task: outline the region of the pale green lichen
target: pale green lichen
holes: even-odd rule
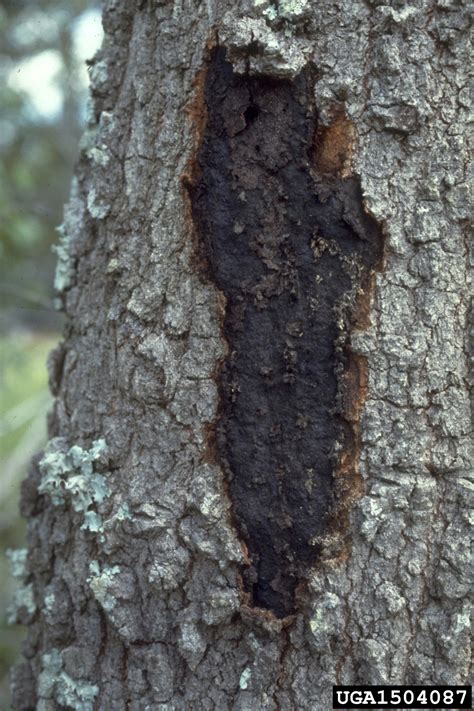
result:
[[[97,685],[92,685],[86,681],[74,679],[63,670],[64,663],[60,651],[53,648],[51,651],[42,655],[42,669],[38,681],[38,695],[41,700],[54,700],[60,705],[80,711],[92,711],[95,699],[99,690]]]
[[[27,551],[26,547],[21,549],[6,549],[6,555],[9,561],[12,575],[16,578],[21,578],[25,577],[26,573],[26,567]]]
[[[103,61],[98,61],[93,64],[90,69],[90,78],[92,86],[98,87],[107,83],[108,81],[108,67],[106,62],[102,60]]]
[[[108,519],[104,523],[100,528],[101,534],[102,534],[106,526],[113,526],[124,521],[132,520],[132,515],[130,511],[127,503],[125,503],[120,505],[114,514]]]
[[[15,592],[11,604],[8,606],[6,615],[7,619],[7,623],[11,625],[16,623],[18,618],[18,612],[24,607],[29,614],[34,614],[36,607],[32,583],[20,586]]]
[[[248,688],[248,683],[250,679],[251,675],[251,669],[247,666],[243,671],[240,677],[239,684],[240,689],[245,690]]]
[[[127,503],[123,503],[125,504],[121,504],[114,517],[117,521],[131,520],[132,516]]]
[[[44,599],[44,608],[45,608],[47,612],[52,612],[54,608],[55,604],[55,599],[56,601],[55,594],[52,592],[46,595]]]
[[[84,133],[80,141],[80,148],[92,162],[103,167],[107,167],[110,162],[110,157],[107,151],[107,147],[104,143],[98,144],[98,127],[96,126],[87,129]]]
[[[276,19],[278,16],[277,9],[273,6],[271,6],[263,10],[263,15],[272,21]]]
[[[87,207],[89,212],[92,217],[99,220],[105,218],[109,214],[111,207],[109,203],[101,198],[94,187],[90,189],[87,198]]]
[[[90,576],[86,579],[95,597],[105,611],[109,612],[115,607],[116,599],[110,591],[110,587],[114,581],[114,577],[120,573],[120,566],[104,566],[101,572],[98,561],[94,560],[89,565]]]
[[[120,264],[118,259],[117,258],[113,258],[108,262],[106,270],[107,274],[113,274],[119,271],[120,269]]]
[[[311,9],[308,0],[280,0],[276,3],[265,0],[254,0],[254,7],[259,11],[271,22],[280,19],[291,21],[297,21],[305,17]]]
[[[93,125],[85,130],[80,140],[79,145],[80,150],[88,155],[89,151],[95,147],[97,139],[97,125]]]
[[[87,154],[90,159],[95,163],[103,167],[107,167],[110,162],[110,157],[106,151],[106,146],[104,145],[101,147],[94,147],[89,150]]]
[[[280,15],[289,19],[300,17],[307,13],[310,8],[310,3],[306,0],[279,0],[278,7],[278,11]]]
[[[7,624],[15,624],[18,619],[18,613],[23,607],[29,614],[33,614],[36,610],[36,606],[32,584],[22,584],[17,589],[14,594],[11,602],[6,611]],[[6,549],[6,555],[10,564],[11,572],[14,578],[18,579],[23,581],[27,574],[26,566],[27,554],[27,549]]]
[[[60,235],[59,243],[52,246],[52,251],[56,253],[57,257],[57,261],[54,282],[54,287],[57,292],[62,292],[71,286],[74,269],[74,262],[70,253],[70,242],[69,237],[65,231],[64,225],[60,225],[55,229]]]
[[[94,471],[94,464],[107,450],[105,440],[101,439],[94,442],[89,450],[85,450],[76,444],[68,450],[65,449],[65,441],[61,438],[54,438],[48,443],[44,455],[39,464],[42,475],[42,480],[39,486],[39,492],[49,495],[54,505],[58,506],[64,504],[69,498],[75,511],[84,513],[84,521],[81,528],[95,532],[102,532],[102,517],[96,509],[100,507],[109,492],[108,486],[104,476]]]
[[[42,670],[38,678],[38,683],[37,690],[39,698],[53,698],[55,687],[63,667],[63,663],[60,652],[56,649],[52,649],[51,651],[42,655]]]
[[[84,521],[81,528],[96,533],[101,533],[103,530],[103,523],[102,518],[97,512],[90,510],[92,511],[86,511],[84,515]]]

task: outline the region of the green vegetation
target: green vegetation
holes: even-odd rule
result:
[[[0,6],[0,248],[0,327],[10,327],[19,321],[33,328],[58,328],[61,322],[50,306],[53,289],[54,263],[51,246],[58,241],[55,229],[62,221],[62,208],[68,196],[72,167],[76,159],[86,111],[88,76],[85,60],[92,56],[101,39],[100,17],[95,3],[87,0],[42,0],[29,1],[8,0]]]
[[[8,688],[7,672],[17,655],[22,635],[22,628],[7,626],[7,611],[13,600],[18,583],[12,576],[18,572],[19,552],[6,554],[9,549],[15,550],[24,543],[25,537],[24,523],[19,516],[18,505],[20,484],[27,472],[30,459],[46,442],[46,414],[50,406],[51,400],[47,387],[47,372],[45,366],[47,355],[57,341],[57,335],[33,334],[25,332],[2,336],[0,340],[0,399],[2,410],[0,418],[0,538],[4,552],[0,557],[0,577],[4,583],[0,591],[1,624],[0,633],[0,702],[4,702]]]

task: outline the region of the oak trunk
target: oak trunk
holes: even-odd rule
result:
[[[108,710],[269,709],[325,711],[331,707],[332,684],[467,684],[469,664],[468,549],[471,438],[468,390],[468,194],[466,182],[468,19],[464,3],[446,0],[383,4],[372,0],[313,1],[105,0],[103,15],[105,41],[90,67],[92,85],[88,121],[58,249],[57,298],[67,317],[64,340],[50,357],[50,384],[56,402],[49,419],[49,441],[24,484],[21,507],[28,520],[28,556],[17,618],[29,627],[24,656],[13,675],[14,708]]]

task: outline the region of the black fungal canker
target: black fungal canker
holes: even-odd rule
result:
[[[334,501],[334,471],[337,465],[336,449],[350,440],[350,425],[341,417],[341,374],[346,366],[345,348],[355,297],[381,259],[382,239],[376,223],[363,212],[360,189],[355,178],[318,177],[318,165],[311,167],[311,155],[317,120],[311,97],[314,83],[305,71],[293,80],[235,75],[223,49],[217,49],[209,65],[204,89],[207,119],[197,159],[197,177],[190,189],[193,215],[208,278],[227,297],[223,331],[230,350],[220,373],[220,413],[216,428],[218,455],[227,474],[236,523],[253,562],[245,578],[254,605],[272,610],[278,617],[286,616],[295,610],[295,588],[318,558],[319,541],[327,529]]]

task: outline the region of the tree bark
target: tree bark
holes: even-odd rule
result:
[[[50,384],[56,401],[49,420],[49,442],[24,484],[21,507],[28,520],[28,553],[16,615],[29,629],[23,657],[13,676],[15,709],[329,709],[333,684],[466,684],[469,666],[468,545],[471,440],[468,389],[468,280],[466,149],[468,38],[468,10],[454,0],[429,0],[387,5],[374,1],[184,2],[105,0],[104,45],[92,63],[89,121],[64,222],[56,280],[58,303],[68,316],[64,340],[50,358]]]

